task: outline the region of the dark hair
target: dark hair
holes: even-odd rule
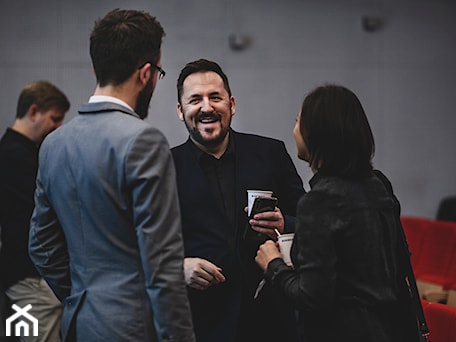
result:
[[[115,9],[106,14],[105,17],[96,21],[90,37],[90,54],[98,84],[102,86],[109,84],[116,86],[122,83],[128,79],[138,67],[147,62],[155,64],[158,62],[162,40],[165,33],[161,25],[156,18],[143,11]]]
[[[231,97],[231,92],[227,76],[226,75],[218,64],[212,61],[204,59],[200,59],[195,61],[187,63],[181,71],[177,81],[177,89],[178,101],[181,105],[181,98],[183,91],[183,84],[186,78],[190,75],[194,73],[211,71],[216,73],[223,79],[224,86],[227,91],[229,96]]]
[[[54,85],[47,81],[38,81],[27,84],[21,92],[18,99],[16,114],[16,118],[23,118],[26,114],[32,104],[36,104],[41,112],[45,112],[53,108],[64,112],[68,111],[70,104],[65,94]]]
[[[315,89],[306,97],[302,105],[300,123],[300,132],[308,148],[310,165],[316,168],[319,173],[332,176],[339,176],[347,178],[361,178],[369,175],[372,170],[372,160],[375,149],[374,138],[364,110],[357,96],[347,88],[335,85],[325,85]]]

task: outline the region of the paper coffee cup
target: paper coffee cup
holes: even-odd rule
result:
[[[294,233],[286,233],[288,234],[283,234],[278,237],[279,246],[282,257],[284,261],[287,265],[288,266],[292,267],[293,265],[291,259],[290,252],[294,237]]]
[[[272,191],[256,190],[247,190],[248,206],[248,216],[250,216],[251,211],[254,201],[256,197],[272,197],[273,192]]]

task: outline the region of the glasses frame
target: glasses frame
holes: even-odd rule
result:
[[[160,67],[154,64],[149,61],[146,61],[141,65],[137,68],[139,69],[143,68],[147,63],[151,64],[152,68],[153,67],[159,72],[158,79],[161,80],[166,76],[166,71]]]

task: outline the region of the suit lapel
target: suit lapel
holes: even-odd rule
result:
[[[237,222],[236,229],[236,235],[243,234],[245,226],[247,223],[247,214],[243,210],[246,205],[247,207],[247,190],[250,179],[254,173],[254,166],[251,162],[251,158],[249,158],[251,152],[246,144],[244,144],[242,135],[235,132],[236,131],[230,130],[234,137],[235,151],[236,158],[235,159],[235,173],[236,201],[235,206],[240,209],[236,211],[236,218],[235,222]]]

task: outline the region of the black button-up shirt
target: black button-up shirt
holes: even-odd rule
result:
[[[213,156],[202,151],[194,145],[199,163],[209,183],[218,205],[226,215],[230,223],[234,225],[235,221],[235,148],[232,136],[230,134],[229,143],[227,149],[222,156],[218,159]]]

